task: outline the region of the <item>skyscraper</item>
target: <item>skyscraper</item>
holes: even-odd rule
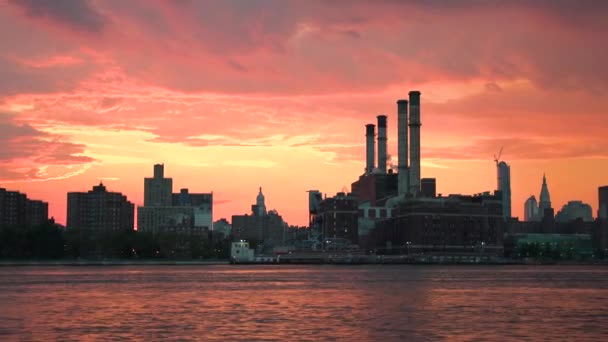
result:
[[[497,170],[498,182],[497,187],[502,193],[502,200],[503,204],[502,206],[503,214],[503,218],[511,218],[511,199],[510,176],[510,166],[506,162],[502,161],[497,164]]]
[[[256,201],[257,215],[260,216],[264,216],[268,213],[267,212],[265,204],[265,198],[262,192],[262,187],[259,187],[259,192],[257,196]]]
[[[539,214],[542,218],[546,209],[548,209],[552,208],[551,205],[550,195],[549,193],[545,175],[543,175],[543,183],[542,183],[540,195],[539,200],[540,200],[539,207]]]
[[[608,186],[603,186],[598,188],[598,218],[600,219],[607,220],[608,218]]]
[[[538,208],[538,203],[535,197],[536,196],[531,195],[526,201],[524,207],[524,221],[530,222],[531,221],[538,221],[539,219]]]

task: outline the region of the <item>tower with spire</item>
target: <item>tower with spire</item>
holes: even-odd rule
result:
[[[543,181],[540,194],[539,203],[539,213],[541,216],[545,214],[544,213],[545,209],[550,209],[551,207],[551,202],[547,184],[546,180],[546,176],[547,175],[543,174]]]
[[[263,216],[267,215],[267,212],[265,204],[265,198],[262,192],[262,187],[259,187],[259,192],[256,199],[256,205],[257,213],[255,213],[259,216]]]

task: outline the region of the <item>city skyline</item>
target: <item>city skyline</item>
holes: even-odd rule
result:
[[[608,183],[602,171],[608,169],[605,115],[608,103],[602,96],[608,86],[604,63],[608,50],[601,42],[608,25],[594,6],[570,3],[503,4],[492,2],[451,5],[434,3],[353,2],[348,8],[324,2],[204,3],[214,11],[203,11],[201,2],[49,2],[11,1],[0,4],[0,73],[6,81],[0,88],[0,141],[6,148],[0,155],[0,187],[20,191],[49,203],[49,214],[65,225],[67,191],[83,191],[102,180],[109,190],[122,192],[137,206],[143,205],[143,181],[153,164],[164,163],[176,189],[214,193],[214,219],[246,213],[260,186],[264,189],[268,209],[277,209],[289,224],[308,225],[308,190],[313,189],[332,195],[365,172],[365,143],[363,125],[381,114],[388,116],[388,165],[397,165],[397,108],[394,100],[406,97],[409,88],[422,91],[421,178],[437,178],[437,193],[476,193],[496,188],[496,168],[492,157],[504,146],[502,158],[511,168],[511,206],[513,214],[523,220],[524,201],[531,195],[538,196],[544,172],[547,176],[553,208],[558,209],[572,199],[589,203],[597,216],[597,188]]]

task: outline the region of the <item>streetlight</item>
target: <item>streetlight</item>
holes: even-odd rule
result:
[[[407,241],[406,243],[407,249],[407,253],[409,257],[410,251],[410,249],[411,241]]]

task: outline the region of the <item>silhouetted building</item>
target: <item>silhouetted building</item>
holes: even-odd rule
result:
[[[545,175],[543,175],[543,183],[542,183],[540,195],[539,200],[539,213],[543,218],[545,215],[545,210],[553,207],[551,205],[550,195],[549,193]]]
[[[541,232],[543,233],[552,234],[557,233],[556,228],[556,224],[554,214],[554,209],[552,208],[545,208],[543,212],[542,213],[543,215],[541,221]]]
[[[536,196],[530,196],[526,201],[524,205],[524,221],[528,222],[539,221],[540,218],[538,210],[539,211],[538,203],[535,197]]]
[[[288,226],[278,212],[271,210],[265,216],[253,215],[232,215],[232,231],[233,241],[245,240],[258,244],[262,244],[264,250],[270,249],[283,243],[284,233]]]
[[[510,175],[510,166],[506,162],[502,161],[497,164],[497,177],[498,175],[497,184],[497,188],[501,193],[503,205],[503,217],[506,219],[511,217],[511,198]]]
[[[0,226],[34,226],[39,225],[48,221],[48,203],[41,201],[28,199],[26,195],[17,191],[9,191],[3,188],[0,188]]]
[[[260,191],[256,199],[256,204],[252,205],[251,215],[232,215],[232,235],[233,241],[246,240],[252,242],[266,251],[270,250],[275,246],[281,245],[284,241],[284,235],[288,225],[278,213],[276,210],[265,211],[265,200],[260,187]]]
[[[354,244],[358,244],[358,218],[359,214],[358,205],[358,199],[352,194],[347,194],[343,192],[339,192],[333,197],[327,197],[320,203],[319,212],[315,219],[320,231],[320,238],[323,242],[329,239],[345,239]]]
[[[183,235],[198,235],[202,236],[212,230],[213,220],[213,193],[190,193],[188,188],[182,188],[179,193],[172,193],[172,178],[164,178],[164,164],[155,164],[154,169],[154,178],[144,178],[144,206],[138,207],[138,231],[154,233],[171,232]]]
[[[435,198],[436,196],[436,179],[434,178],[422,178],[421,181],[421,192],[423,197],[430,198]]]
[[[154,164],[154,178],[144,178],[144,207],[157,206],[172,206],[172,178],[164,178],[164,164]]]
[[[67,229],[79,229],[90,232],[107,232],[134,229],[134,206],[123,194],[116,192],[108,192],[103,184],[101,183],[88,192],[69,192],[67,195]]]
[[[591,206],[581,201],[570,201],[564,205],[560,211],[556,214],[555,219],[556,222],[569,222],[580,218],[581,219],[586,222],[593,222],[592,210]]]
[[[231,231],[232,227],[228,220],[224,218],[221,218],[213,223],[213,232],[221,234],[227,237],[231,234]]]
[[[265,202],[265,198],[262,192],[262,187],[259,187],[259,192],[256,198],[256,209],[255,213],[259,216],[265,216],[267,213]]]
[[[358,180],[351,185],[352,195],[357,198],[359,203],[363,203],[367,202],[372,206],[376,206],[383,205],[386,201],[389,198],[397,195],[398,180],[398,175],[389,170],[389,173],[374,173],[361,175]]]
[[[24,226],[26,222],[26,203],[27,199],[26,195],[16,191],[7,191],[6,189],[0,188],[0,226]]]
[[[608,220],[608,186],[603,186],[598,188],[598,218],[604,220]]]
[[[48,203],[38,200],[29,200],[29,198],[26,202],[26,225],[31,226],[37,226],[45,223],[49,221],[48,214]]]
[[[453,195],[431,199],[421,198],[401,202],[395,210],[394,217],[377,223],[373,233],[373,240],[378,253],[392,253],[396,251],[403,252],[406,247],[408,252],[430,254],[436,253],[443,254],[456,254],[479,253],[495,255],[502,255],[502,241],[505,223],[502,213],[502,201],[499,191],[493,195],[486,193],[473,196]]]

